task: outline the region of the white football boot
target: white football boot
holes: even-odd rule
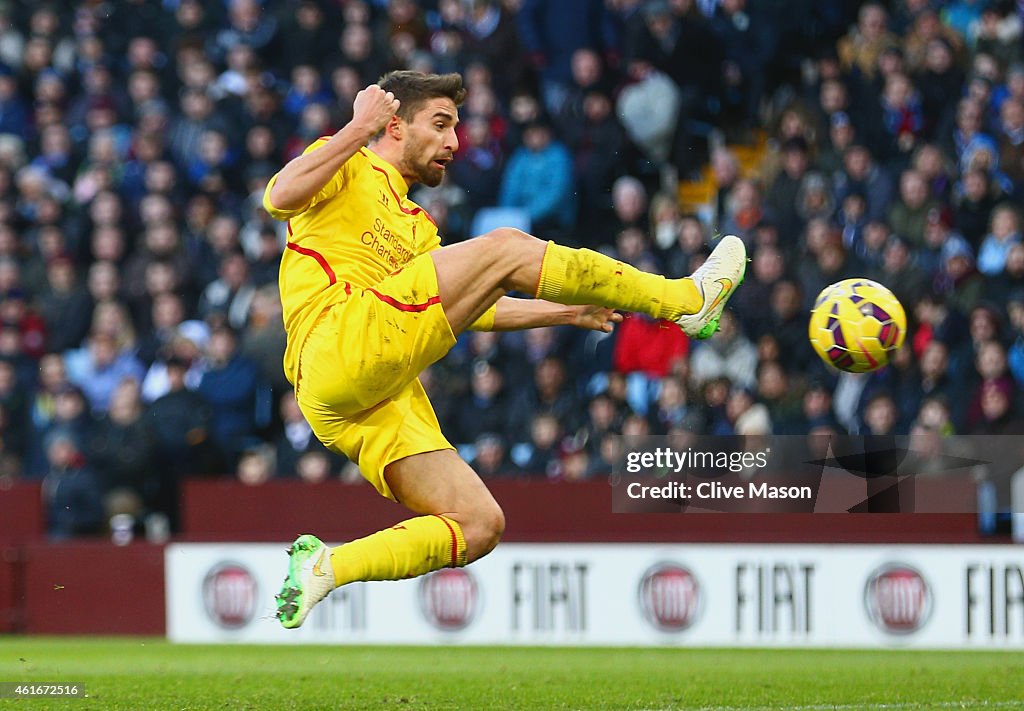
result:
[[[719,328],[719,319],[729,298],[743,281],[747,264],[747,256],[745,246],[741,239],[733,235],[727,235],[722,238],[703,264],[690,276],[703,298],[703,303],[697,312],[681,316],[676,322],[688,337],[700,340],[710,338]]]

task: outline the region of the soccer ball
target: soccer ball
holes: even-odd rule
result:
[[[862,278],[853,278],[840,281],[827,287],[818,295],[811,313],[809,325],[809,339],[814,350],[827,364],[844,371],[856,373],[870,372],[887,364],[891,354],[900,348],[906,335],[906,317],[902,305],[889,289],[874,281]]]

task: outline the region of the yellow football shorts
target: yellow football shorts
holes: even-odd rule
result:
[[[297,402],[315,434],[328,448],[343,454],[357,464],[363,476],[384,496],[395,499],[383,475],[387,464],[415,454],[453,448],[441,432],[436,416],[417,375],[451,349],[456,340],[441,305],[435,269],[430,254],[423,254],[370,288],[349,287],[347,298],[324,311],[302,345],[298,364]]]

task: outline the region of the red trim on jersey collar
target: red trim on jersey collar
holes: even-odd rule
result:
[[[368,159],[372,168],[384,175],[386,181],[389,189],[397,203],[399,208],[404,214],[411,215],[415,215],[421,213],[436,227],[436,223],[433,219],[422,207],[406,208],[402,203],[405,198],[401,197],[394,187],[391,181],[391,176],[389,172],[376,164],[374,158],[382,160],[370,151],[364,148],[359,149]]]

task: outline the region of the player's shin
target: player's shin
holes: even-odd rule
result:
[[[545,253],[535,297],[563,304],[591,304],[629,311],[645,313],[656,318],[675,320],[684,314],[697,312],[702,306],[703,298],[691,279],[667,279],[663,276],[643,272],[629,265],[588,249],[576,249],[549,242]]]
[[[336,587],[356,581],[391,580],[410,578],[445,567],[466,565],[466,546],[461,528],[457,522],[444,516],[435,515],[418,517],[404,521],[390,528],[332,549],[331,558]]]

